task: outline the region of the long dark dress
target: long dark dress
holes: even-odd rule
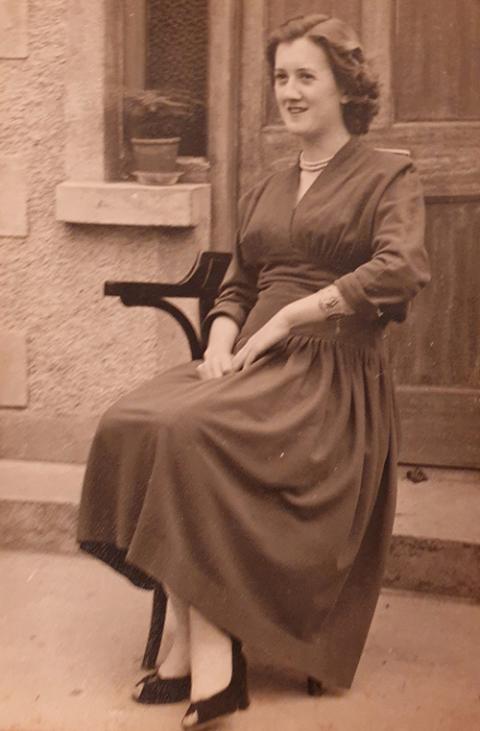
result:
[[[396,482],[397,426],[390,366],[384,348],[385,326],[390,319],[403,319],[407,303],[428,280],[428,263],[423,245],[424,209],[417,176],[409,157],[373,150],[355,138],[342,148],[295,207],[299,178],[298,165],[274,174],[243,199],[239,237],[232,265],[206,327],[221,313],[234,319],[241,327],[236,349],[281,307],[334,281],[356,314],[324,324],[299,328],[246,370],[208,381],[199,380],[195,363],[186,363],[154,378],[120,400],[102,417],[91,449],[80,510],[79,538],[83,548],[111,564],[139,585],[148,586],[152,579],[165,583],[217,625],[268,654],[273,661],[318,678],[328,686],[351,686],[377,600],[394,517]]]

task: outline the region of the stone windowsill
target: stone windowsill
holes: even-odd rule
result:
[[[189,183],[166,186],[143,185],[133,182],[104,182],[68,181],[56,186],[56,220],[72,223],[118,225],[181,227],[194,227],[205,223],[210,216],[211,185],[206,183]]]

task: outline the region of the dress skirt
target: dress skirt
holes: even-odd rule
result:
[[[328,687],[351,686],[378,598],[393,523],[396,485],[396,418],[392,384],[382,328],[371,323],[359,324],[354,317],[296,331],[245,370],[205,382],[199,378],[194,361],[162,373],[119,400],[101,418],[89,456],[80,510],[79,537],[82,548],[109,563],[139,586],[150,587],[160,581],[225,631],[262,651],[273,662],[319,679]]]

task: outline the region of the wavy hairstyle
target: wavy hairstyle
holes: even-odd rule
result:
[[[273,84],[276,51],[279,44],[291,42],[299,38],[306,37],[321,47],[325,51],[338,86],[348,98],[347,102],[342,104],[342,112],[345,125],[350,134],[358,135],[367,133],[372,120],[379,110],[379,86],[378,81],[365,58],[360,42],[352,28],[338,18],[322,14],[310,14],[289,19],[270,34],[267,43],[266,54]]]

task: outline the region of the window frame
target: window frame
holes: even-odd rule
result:
[[[98,223],[98,212],[103,205],[100,192],[107,190],[111,202],[119,190],[119,211],[124,208],[126,195],[132,208],[138,207],[139,216],[132,215],[131,225],[144,225],[141,215],[142,195],[156,196],[160,199],[172,193],[171,186],[143,186],[135,182],[118,182],[121,168],[122,113],[124,61],[124,14],[118,10],[118,0],[102,0],[93,4],[88,0],[67,0],[67,52],[65,117],[66,125],[65,165],[67,181],[57,187],[57,219],[67,221],[73,194],[88,190],[89,205],[95,206],[90,215],[86,205],[82,222]],[[189,226],[202,225],[209,232],[205,248],[230,249],[236,227],[236,198],[237,194],[240,49],[241,3],[234,0],[209,0],[209,76],[207,102],[208,130],[207,156],[211,165],[211,184],[178,184],[174,187],[184,215],[186,209],[192,212],[191,216],[182,215]],[[100,197],[95,204],[91,183],[96,183]],[[211,211],[205,212],[205,202],[211,191]],[[116,223],[114,207],[110,207],[110,223]],[[146,225],[171,225],[160,220]],[[122,7],[134,0],[123,0]],[[206,226],[204,218],[207,214],[210,223]],[[203,217],[197,222],[195,216]]]

